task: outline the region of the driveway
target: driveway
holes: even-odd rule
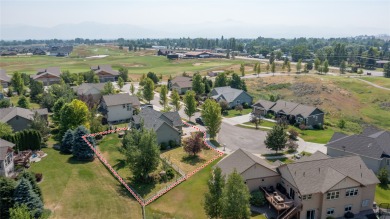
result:
[[[245,114],[247,115],[238,116],[230,118],[223,118],[223,122],[227,123],[231,125],[235,125],[240,124],[247,122],[251,121],[250,120],[251,114]]]

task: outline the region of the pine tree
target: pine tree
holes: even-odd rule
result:
[[[15,181],[8,178],[2,177],[0,177],[0,218],[8,218],[9,216],[9,211],[12,207],[14,204],[13,196],[16,185]]]
[[[248,188],[244,183],[243,178],[239,175],[235,169],[228,177],[227,182],[223,191],[222,206],[221,218],[226,219],[240,218],[241,219],[250,219],[250,194]]]
[[[72,152],[72,148],[74,140],[74,134],[72,130],[70,129],[68,129],[65,133],[62,140],[60,147],[60,151],[63,153],[67,154],[71,154]]]
[[[36,181],[36,179],[33,173],[27,171],[23,171],[22,175],[21,173],[21,178],[27,179],[30,182],[33,192],[39,196],[42,202],[43,202],[43,198],[41,189],[38,185]]]
[[[222,209],[223,205],[222,204],[222,200],[223,190],[225,186],[225,178],[222,174],[222,172],[220,168],[216,167],[210,175],[207,183],[208,185],[208,193],[205,193],[205,201],[204,208],[206,213],[209,218],[220,218],[221,216]]]
[[[25,204],[33,216],[37,218],[41,216],[43,211],[43,203],[39,196],[34,192],[30,183],[27,179],[23,178],[22,177],[15,189],[14,194],[14,200],[16,205],[21,205]]]
[[[264,142],[266,146],[266,148],[276,151],[276,153],[284,148],[285,148],[287,141],[287,135],[284,129],[281,125],[275,125],[272,130],[268,131],[266,138]]]
[[[75,158],[79,160],[93,160],[94,156],[94,152],[93,151],[84,140],[82,136],[89,134],[89,131],[83,126],[78,126],[74,132],[74,138],[73,142],[72,153]],[[94,148],[96,146],[95,141],[93,137],[87,137],[88,142],[92,144]]]

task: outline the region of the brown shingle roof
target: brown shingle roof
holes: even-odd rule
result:
[[[112,69],[111,65],[99,65],[97,66],[91,66],[91,70],[92,70],[97,74],[103,71],[115,76],[119,75],[119,72]]]
[[[11,107],[7,108],[4,108],[0,109],[0,121],[4,123],[6,123],[10,120],[16,116],[19,116],[26,119],[31,120],[33,119],[34,112],[36,111],[41,115],[47,115],[48,113],[47,109],[46,108],[44,109],[32,110],[16,107]]]
[[[267,110],[271,109],[275,104],[276,103],[271,101],[265,100],[261,100],[261,99],[259,100],[255,103],[252,105],[255,106],[261,107]]]
[[[98,90],[99,91],[103,91],[105,83],[83,83],[79,86],[73,87],[74,91],[78,94],[76,95],[81,95],[85,94],[88,91],[93,88]]]
[[[184,81],[192,81],[192,78],[190,77],[180,76],[176,76],[178,77],[173,78],[171,81],[172,85],[173,84],[177,82]]]
[[[113,94],[111,95],[105,95],[103,96],[103,100],[107,106],[112,106],[124,104],[131,104],[134,106],[140,106],[140,103],[138,97],[134,96],[130,96],[129,94]]]
[[[45,69],[39,69],[37,70],[37,74],[29,76],[33,79],[36,79],[42,76],[42,75],[46,75],[47,74],[52,75],[56,77],[60,77],[61,73],[60,68],[58,67],[49,67]]]

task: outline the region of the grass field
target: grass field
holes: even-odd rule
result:
[[[390,78],[380,77],[364,77],[360,78],[365,80],[373,83],[383,87],[390,88]]]
[[[377,204],[384,203],[390,203],[390,183],[388,186],[384,187],[380,185],[377,185],[375,195],[375,200]]]
[[[261,124],[260,122],[259,126],[269,127],[271,128],[275,126],[276,124],[275,122],[271,122],[266,120],[261,120]],[[246,122],[242,124],[255,126],[254,123],[249,122]]]
[[[243,108],[242,113],[239,113],[241,112],[234,109],[228,110],[228,114],[223,117],[231,118],[234,117],[248,114],[252,112],[252,109],[250,108],[246,109],[244,109]]]
[[[59,218],[63,219],[68,218],[127,218],[141,218],[142,216],[140,205],[131,196],[114,178],[97,158],[92,162],[83,163],[72,159],[72,155],[63,155],[51,148],[46,148],[42,150],[49,155],[44,158],[40,162],[32,164],[30,171],[38,173],[43,173],[43,180],[39,185],[43,192],[45,207],[52,211],[51,218]]]

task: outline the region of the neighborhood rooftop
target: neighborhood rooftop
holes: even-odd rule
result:
[[[79,95],[83,94],[87,91],[93,88],[97,89],[99,91],[103,91],[105,83],[83,83],[79,86],[74,86],[73,88],[75,92]]]
[[[11,78],[6,74],[6,70],[2,69],[0,69],[0,81],[9,82],[10,82]]]
[[[56,77],[60,77],[61,73],[60,68],[58,67],[50,67],[46,68],[38,69],[36,74],[35,75],[31,75],[31,78],[34,79],[39,78],[41,75],[46,74],[52,75]]]
[[[47,109],[45,107],[44,109],[32,110],[16,107],[10,107],[8,108],[4,108],[0,109],[0,121],[4,123],[8,122],[10,120],[16,116],[19,116],[29,120],[32,120],[33,118],[34,112],[38,112],[38,114],[43,115],[47,115],[48,113]]]
[[[96,66],[91,66],[91,70],[95,71],[95,73],[104,72],[114,75],[119,75],[119,72],[116,71],[112,69],[111,65],[100,65]]]
[[[244,92],[243,90],[232,88],[230,86],[227,86],[223,87],[217,87],[213,89],[216,91],[217,95],[211,96],[215,99],[218,99],[216,98],[220,97],[227,101],[227,102],[231,102],[235,100],[242,92]]]
[[[156,130],[160,128],[160,126],[166,123],[170,126],[173,127],[182,126],[183,124],[179,115],[178,112],[169,112],[163,113],[155,110],[148,107],[142,109],[138,115],[133,116],[133,120],[135,124],[140,124],[142,121],[145,128],[150,129]]]
[[[134,96],[130,96],[130,95],[126,93],[124,94],[120,94],[104,95],[103,98],[104,101],[107,106],[111,106],[125,104],[131,103],[134,106],[139,106],[140,104],[138,97]]]

